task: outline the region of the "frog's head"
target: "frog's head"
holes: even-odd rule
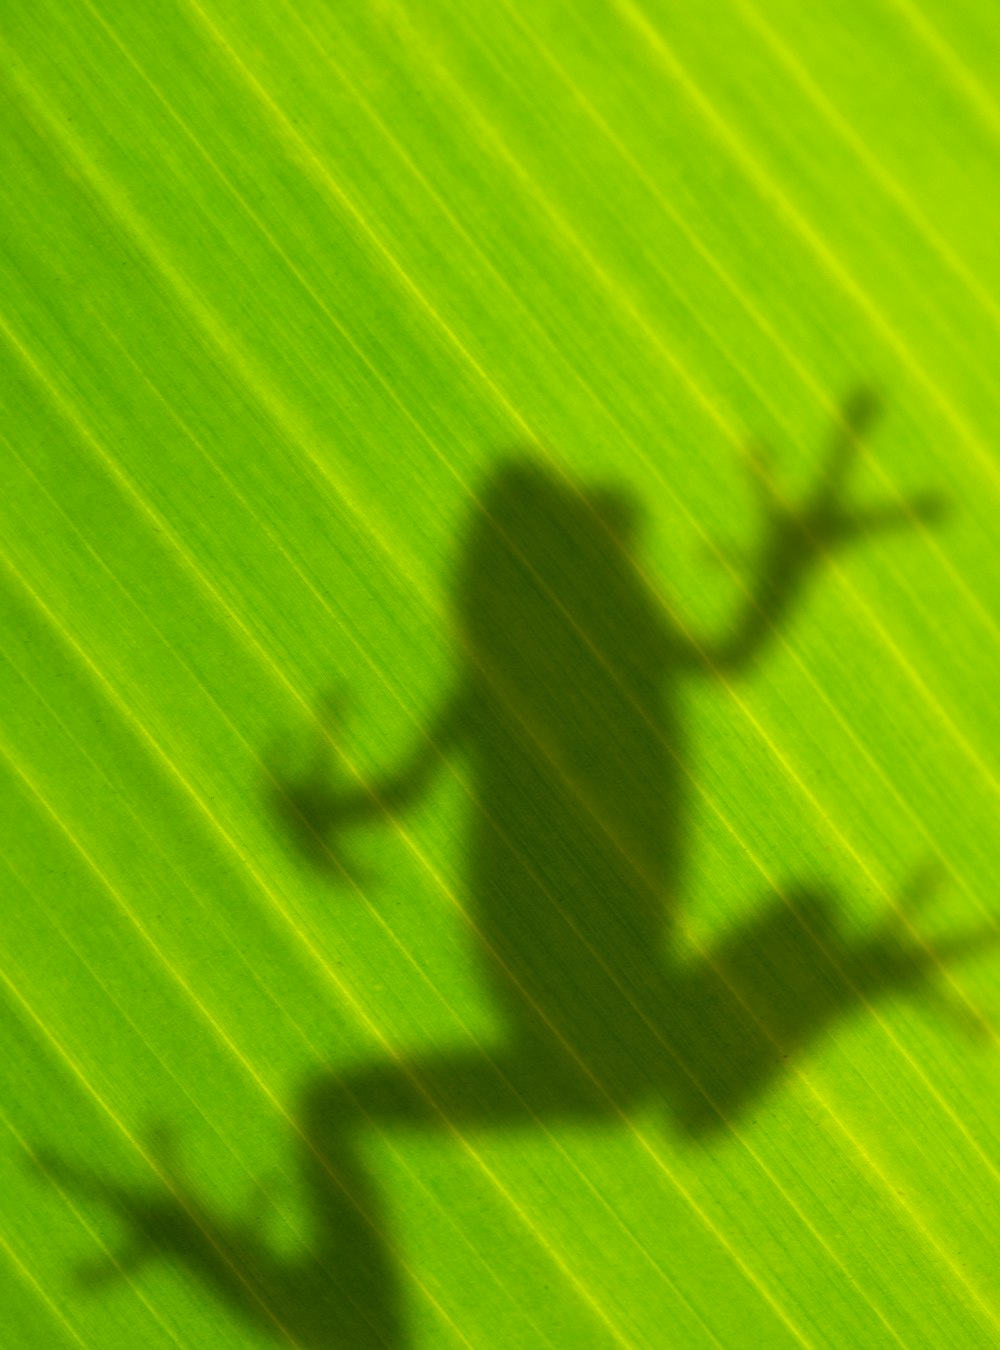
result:
[[[631,560],[640,511],[628,493],[609,485],[580,483],[558,467],[520,454],[498,465],[484,485],[461,554],[456,596],[460,634],[478,659],[507,666],[520,661],[524,679],[533,662],[538,669],[579,661],[578,646],[604,649],[628,642],[627,618],[636,608],[637,579]]]
[[[616,485],[586,486],[559,468],[520,455],[499,465],[479,495],[473,528],[472,549],[489,549],[493,554],[506,553],[522,558],[528,566],[548,568],[553,561],[563,560],[570,564],[630,548],[642,516],[634,498]]]

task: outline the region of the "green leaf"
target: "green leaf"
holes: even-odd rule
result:
[[[984,1346],[1000,1339],[996,897],[1000,715],[993,689],[1000,607],[997,337],[1000,326],[1000,27],[982,0],[876,0],[819,9],[782,0],[455,4],[42,0],[12,7],[4,29],[0,284],[4,890],[2,983],[4,1342],[21,1347],[225,1347]]]

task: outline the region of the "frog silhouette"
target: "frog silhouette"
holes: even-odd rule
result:
[[[170,1255],[254,1325],[301,1347],[401,1347],[408,1343],[402,1296],[404,1267],[363,1148],[372,1131],[430,1131],[451,1139],[515,1127],[554,1131],[569,1123],[625,1124],[636,1111],[657,1102],[679,1139],[696,1143],[731,1130],[825,1032],[889,994],[929,990],[941,969],[993,942],[993,932],[967,932],[931,949],[910,921],[933,892],[928,878],[913,883],[865,938],[846,931],[835,895],[795,882],[764,901],[744,925],[701,953],[681,955],[676,931],[688,850],[689,753],[678,709],[678,689],[686,679],[733,680],[751,667],[786,621],[826,557],[847,545],[941,515],[935,498],[861,509],[844,502],[850,468],[877,409],[866,390],[845,404],[815,489],[795,510],[764,495],[764,520],[745,610],[721,638],[694,638],[670,616],[637,563],[639,512],[622,492],[585,488],[527,456],[499,464],[479,496],[462,546],[454,596],[457,676],[412,749],[378,780],[351,783],[338,771],[337,726],[323,729],[308,773],[271,779],[268,798],[287,836],[310,866],[347,877],[343,841],[355,825],[380,820],[392,825],[430,790],[441,770],[459,763],[466,791],[465,924],[470,955],[502,1029],[494,1041],[417,1057],[397,1056],[339,1073],[323,1069],[303,1087],[292,1117],[312,1232],[311,1250],[294,1257],[271,1251],[255,1226],[214,1215],[181,1179],[175,1164],[159,1165],[155,1194],[80,1178],[118,1212],[133,1238],[130,1258]]]

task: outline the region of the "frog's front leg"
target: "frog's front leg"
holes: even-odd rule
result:
[[[321,703],[314,719],[312,756],[303,773],[289,772],[273,754],[265,766],[265,794],[279,822],[300,853],[318,870],[352,876],[342,857],[340,840],[343,831],[355,825],[378,819],[391,821],[423,795],[446,757],[466,730],[469,697],[459,694],[453,695],[419,735],[408,755],[398,767],[374,779],[368,779],[352,766],[340,748],[341,700],[327,699]]]
[[[691,653],[696,665],[712,674],[746,667],[772,638],[821,564],[843,547],[884,533],[939,520],[945,507],[940,496],[925,494],[897,502],[857,508],[844,501],[847,483],[863,443],[878,413],[878,403],[872,391],[862,389],[846,402],[836,424],[827,461],[813,489],[799,505],[780,498],[770,481],[760,475],[757,485],[764,525],[754,576],[748,588],[745,612],[728,635],[715,642],[693,642]]]

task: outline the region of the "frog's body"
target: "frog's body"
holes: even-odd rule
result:
[[[668,695],[671,643],[663,615],[635,569],[624,524],[610,519],[603,498],[582,496],[531,464],[506,467],[483,498],[458,582],[460,647],[465,659],[459,727],[472,794],[466,862],[470,917],[484,971],[513,1042],[529,1042],[554,1029],[586,1056],[654,993],[666,954],[665,927],[684,832],[680,729]]]

